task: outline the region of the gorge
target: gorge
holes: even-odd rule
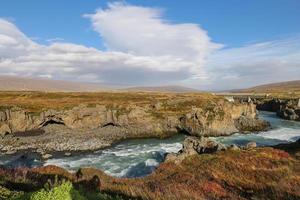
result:
[[[222,97],[205,93],[191,94],[145,93],[104,93],[96,94],[82,93],[69,94],[59,93],[55,94],[39,93],[24,92],[24,94],[6,93],[5,107],[1,107],[1,151],[0,162],[3,172],[0,176],[8,188],[13,191],[20,189],[17,183],[6,176],[13,170],[17,173],[24,173],[25,182],[36,182],[38,188],[44,182],[30,178],[32,173],[42,177],[44,173],[57,175],[73,182],[76,187],[77,182],[72,177],[71,173],[96,174],[103,184],[100,188],[104,193],[125,195],[123,199],[133,198],[150,199],[165,199],[161,193],[151,192],[146,183],[140,194],[131,192],[125,188],[136,187],[135,184],[144,184],[153,178],[161,184],[155,175],[166,176],[169,172],[169,168],[164,170],[165,166],[174,165],[176,173],[183,174],[179,181],[183,181],[182,187],[186,187],[188,183],[182,179],[190,169],[184,163],[197,155],[180,153],[186,151],[188,141],[190,137],[200,138],[199,148],[211,148],[216,149],[208,153],[199,155],[199,161],[210,155],[222,157],[220,162],[225,162],[238,152],[248,156],[240,158],[238,163],[226,163],[231,167],[237,167],[236,164],[246,162],[247,157],[262,162],[262,168],[267,167],[264,160],[275,153],[285,156],[277,159],[292,159],[293,168],[298,169],[298,157],[289,158],[279,150],[270,150],[270,146],[275,147],[283,144],[299,146],[297,142],[300,136],[300,126],[299,122],[281,119],[273,112],[257,111],[255,105],[251,102],[230,102]],[[209,190],[216,187],[217,191],[213,191],[214,195],[224,195],[231,198],[242,194],[241,199],[249,197],[242,195],[246,189],[234,192],[221,182],[207,182],[210,186],[200,186]],[[194,187],[190,197],[180,192],[175,194],[179,197],[197,199],[195,194],[212,198],[209,193],[205,194],[202,190],[196,191]],[[258,194],[269,197],[270,193],[260,192],[255,192],[254,196]],[[297,197],[297,193],[290,192],[286,197]],[[86,181],[92,181],[91,176],[84,175]],[[170,199],[174,198],[170,189],[167,193]],[[218,166],[219,173],[228,173]],[[26,102],[30,100],[33,104],[26,103],[22,105],[18,101]],[[127,102],[120,99],[126,94]],[[292,175],[297,177],[298,171],[294,171]],[[159,186],[158,190],[165,190],[164,186]],[[198,162],[191,164],[199,167]],[[266,184],[272,180],[267,180],[262,186]],[[270,164],[273,168],[278,165]],[[241,171],[240,176],[246,175]],[[218,144],[218,148],[211,146]],[[180,171],[176,166],[181,166]],[[203,136],[208,139],[202,140]],[[123,185],[120,189],[119,184]],[[167,185],[173,182],[169,181]]]

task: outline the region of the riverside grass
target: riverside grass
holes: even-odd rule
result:
[[[5,188],[0,186],[0,199],[3,200],[125,200],[125,199],[117,195],[112,196],[108,194],[102,193],[99,191],[85,191],[83,188],[75,189],[72,183],[68,181],[49,189],[44,188],[34,192],[28,193],[11,191]]]
[[[182,110],[188,107],[200,105],[204,104],[208,101],[213,100],[220,100],[223,98],[207,93],[186,93],[182,94],[170,93],[129,92],[109,92],[87,93],[75,92],[71,93],[67,92],[6,92],[0,92],[0,110],[4,110],[16,106],[25,109],[29,112],[38,113],[44,110],[54,109],[57,110],[66,110],[81,104],[85,104],[91,107],[98,105],[104,105],[110,108],[116,107],[121,108],[129,104],[140,106],[150,105],[156,102],[162,102],[163,107],[162,111],[166,112],[168,111],[173,112],[174,108],[173,104],[176,104],[176,110]],[[170,101],[175,101],[170,104],[166,103]]]

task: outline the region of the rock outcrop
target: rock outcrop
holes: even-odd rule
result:
[[[113,108],[103,105],[89,106],[85,105],[81,105],[68,110],[47,110],[40,113],[30,113],[25,110],[16,107],[0,111],[0,135],[2,135],[2,139],[0,143],[0,151],[13,153],[15,151],[32,149],[42,154],[46,154],[55,151],[83,151],[100,149],[109,146],[115,142],[128,138],[153,137],[167,137],[182,132],[188,135],[199,136],[212,136],[229,135],[238,132],[255,131],[264,130],[267,126],[267,124],[256,118],[256,111],[255,106],[251,103],[232,103],[225,101],[211,102],[202,107],[192,106],[192,108],[178,112],[166,112],[162,103],[156,103],[154,106],[148,105],[143,106],[129,105],[125,107],[120,107],[116,106]],[[169,106],[176,108],[177,104],[185,103],[170,101]]]
[[[256,117],[256,108],[254,104],[250,103],[235,104],[229,103],[225,103],[223,104],[214,104],[204,109],[202,108],[195,108],[190,112],[180,118],[179,117],[180,123],[179,129],[180,128],[191,135],[198,136],[210,136],[231,135],[232,133],[248,131],[258,131],[265,130],[269,125],[266,121],[260,120]]]
[[[222,150],[226,150],[225,146],[221,144],[202,136],[203,137],[197,138],[199,137],[188,137],[184,140],[183,145],[183,147],[181,151],[177,153],[173,153],[167,154],[166,159],[164,159],[168,162],[172,162],[179,163],[187,157],[193,155],[197,154],[212,153]]]
[[[275,99],[269,99],[271,100],[257,101],[256,102],[258,111],[259,110],[268,111],[272,112],[276,112],[277,116],[284,119],[289,120],[300,121],[300,114],[299,99],[291,99],[287,100]]]

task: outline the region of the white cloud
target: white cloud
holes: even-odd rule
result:
[[[300,37],[298,36],[288,38],[253,44],[237,48],[233,48],[221,49],[210,56],[209,60],[206,66],[207,72],[210,78],[210,82],[206,84],[206,88],[217,89],[222,89],[243,88],[253,86],[260,84],[300,79]]]
[[[162,18],[162,13],[159,9],[140,7],[117,3],[107,5],[109,6],[105,9],[99,9],[93,14],[86,15],[91,19],[93,27],[102,37],[107,47],[107,51],[101,51],[97,49],[75,44],[61,42],[56,40],[48,45],[42,45],[37,43],[21,32],[14,24],[3,19],[0,20],[0,74],[12,74],[26,76],[50,77],[56,79],[67,79],[83,81],[103,82],[111,84],[133,85],[144,84],[164,84],[177,83],[192,77],[206,77],[205,72],[203,68],[206,57],[220,46],[212,42],[205,31],[196,24],[173,24],[166,21]]]
[[[52,40],[49,45],[41,45],[24,34],[11,22],[0,18],[0,74],[42,77],[77,81],[98,82],[121,85],[145,85],[182,84],[203,89],[229,89],[246,87],[263,83],[299,79],[300,75],[300,37],[290,38],[253,44],[237,48],[221,48],[222,45],[211,42],[207,32],[196,24],[177,24],[164,20],[161,9],[134,6],[120,3],[112,3],[107,8],[97,10],[94,14],[84,15],[91,20],[94,30],[98,32],[107,48],[104,52],[97,49],[76,44],[62,42],[60,39]]]

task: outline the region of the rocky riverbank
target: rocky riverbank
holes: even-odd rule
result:
[[[54,166],[50,166],[32,169],[12,169],[0,168],[0,195],[4,196],[15,195],[23,195],[24,190],[26,194],[46,187],[53,187],[62,183],[66,180],[72,182],[75,188],[80,189],[84,188],[87,192],[80,192],[85,195],[97,192],[105,193],[115,196],[120,196],[116,199],[212,199],[238,199],[242,200],[249,199],[300,199],[300,162],[299,158],[300,146],[300,141],[288,144],[273,146],[275,147],[256,147],[254,143],[250,143],[244,147],[233,146],[228,148],[224,148],[219,144],[204,138],[189,137],[185,140],[183,150],[178,154],[172,154],[168,156],[166,162],[162,163],[155,172],[148,176],[141,178],[131,179],[117,178],[111,177],[96,169],[80,169],[75,174],[70,173],[63,169]],[[6,191],[2,195],[1,191]]]
[[[196,136],[214,136],[229,135],[238,132],[249,132],[265,130],[269,125],[266,121],[258,120],[255,105],[251,103],[232,103],[220,98],[205,98],[198,96],[197,98],[183,97],[171,100],[167,99],[159,100],[152,102],[140,104],[128,102],[128,104],[118,105],[111,106],[111,105],[98,104],[91,106],[87,104],[81,104],[70,109],[60,110],[51,109],[35,113],[30,112],[17,106],[0,110],[0,132],[2,139],[0,142],[0,151],[7,154],[11,154],[20,151],[31,150],[40,153],[46,158],[50,156],[45,154],[59,151],[60,152],[87,151],[99,149],[107,147],[118,141],[131,138],[137,138],[156,137],[161,138],[180,133]]]
[[[284,119],[289,120],[300,121],[300,99],[281,99],[273,98],[271,99],[257,100],[255,101],[258,110],[268,111],[272,112],[276,112],[277,116]]]

